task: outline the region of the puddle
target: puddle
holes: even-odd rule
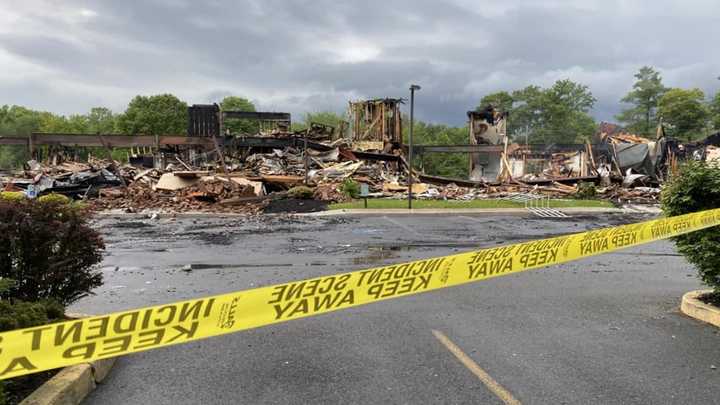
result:
[[[399,256],[395,251],[387,250],[378,250],[376,251],[371,251],[366,255],[359,257],[350,258],[348,261],[350,264],[357,265],[365,265],[376,264],[385,260]]]
[[[112,223],[110,226],[114,228],[129,229],[134,229],[154,227],[155,226],[146,222],[140,222],[134,221],[132,222],[120,222]]]
[[[192,263],[180,267],[181,270],[186,271],[200,270],[219,269],[231,269],[254,268],[262,268],[285,267],[291,267],[295,265],[291,263],[270,263],[248,264],[219,264],[197,263]]]
[[[349,232],[352,234],[360,234],[362,235],[367,234],[371,234],[382,233],[382,230],[378,229],[363,229],[359,228],[361,229],[353,229]]]
[[[407,244],[401,245],[389,245],[371,246],[367,248],[366,254],[362,256],[345,259],[349,264],[358,265],[368,265],[380,263],[388,259],[395,258],[399,256],[398,252],[412,250],[414,246]]]

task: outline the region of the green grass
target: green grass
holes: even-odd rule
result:
[[[475,200],[465,201],[449,200],[445,201],[441,200],[413,200],[413,209],[451,209],[458,208],[462,209],[471,208],[477,209],[488,208],[524,208],[525,204],[516,202],[493,199],[489,200]],[[563,200],[550,200],[550,208],[557,208],[580,207],[603,208],[610,208],[614,207],[610,202],[601,200]],[[381,199],[368,199],[368,209],[405,209],[409,206],[407,200]],[[346,203],[331,204],[328,209],[365,209],[363,199],[361,199]]]

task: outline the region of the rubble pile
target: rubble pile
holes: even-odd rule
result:
[[[200,211],[258,213],[279,200],[299,200],[309,198],[324,203],[344,202],[359,197],[407,199],[408,177],[407,163],[399,152],[384,153],[380,150],[355,148],[348,141],[316,143],[306,149],[295,144],[282,148],[258,148],[220,158],[212,152],[203,152],[204,161],[191,166],[178,156],[162,168],[145,168],[91,157],[87,162],[55,161],[51,164],[30,160],[20,172],[0,173],[0,189],[25,192],[31,198],[56,192],[86,202],[96,209],[135,212],[154,210],[177,212]],[[602,134],[604,153],[596,153],[588,142],[587,149],[568,152],[539,152],[525,146],[513,145],[500,154],[499,177],[495,181],[450,179],[413,172],[413,193],[416,198],[450,200],[503,199],[522,193],[541,195],[553,198],[601,198],[617,203],[658,204],[664,166],[673,163],[674,156],[667,157],[664,141],[652,141],[627,133]],[[702,156],[720,156],[720,148],[704,144]],[[298,193],[287,192],[296,186],[308,186],[312,192]],[[348,183],[362,190],[362,195],[348,191]],[[587,195],[582,183],[592,184],[592,193]],[[292,208],[292,203],[281,204]]]
[[[0,179],[4,190],[16,189],[24,191],[31,197],[52,193],[64,194],[79,200],[85,200],[94,208],[100,210],[120,210],[126,212],[139,212],[143,210],[157,210],[178,212],[199,211],[242,212],[258,212],[274,200],[285,198],[289,189],[296,186],[306,184],[312,188],[311,198],[325,203],[344,202],[351,198],[341,189],[345,180],[367,184],[374,196],[382,196],[384,184],[397,184],[400,190],[405,188],[398,183],[403,181],[404,174],[398,171],[397,163],[358,160],[349,150],[333,147],[323,150],[308,149],[306,159],[302,150],[292,147],[249,155],[242,161],[226,162],[226,167],[209,167],[213,170],[197,170],[178,159],[181,165],[171,164],[162,169],[146,169],[107,160],[93,159],[87,163],[66,161],[52,165],[29,161],[23,171],[11,173]]]
[[[619,205],[630,203],[637,204],[660,204],[660,195],[661,189],[653,187],[643,187],[627,188],[616,186],[598,190],[598,195],[602,197]]]
[[[407,173],[402,162],[396,159],[380,160],[360,160],[351,150],[341,146],[322,151],[309,149],[306,163],[303,151],[292,147],[249,155],[244,161],[228,163],[225,169],[197,170],[193,167],[170,164],[163,169],[145,169],[106,160],[94,159],[89,163],[65,162],[54,165],[44,165],[31,160],[23,171],[1,179],[6,189],[11,186],[37,194],[58,193],[85,200],[95,209],[134,212],[157,210],[172,212],[202,211],[256,213],[262,211],[270,201],[284,198],[290,188],[307,183],[313,190],[312,198],[327,203],[345,202],[352,198],[343,189],[343,182],[350,181],[367,185],[366,197],[399,199],[407,197]],[[506,198],[519,193],[539,194],[555,198],[573,198],[578,192],[578,185],[568,185],[553,181],[537,184],[528,184],[539,179],[568,176],[562,169],[552,169],[552,165],[540,176],[528,176],[502,183],[476,185],[472,187],[459,185],[454,182],[429,183],[414,179],[413,194],[420,199],[463,200]],[[618,185],[598,189],[598,196],[620,203],[629,202],[658,203],[659,189],[648,187],[624,188]],[[568,155],[555,154],[553,160],[559,168],[568,166]],[[307,164],[307,179],[304,173]]]

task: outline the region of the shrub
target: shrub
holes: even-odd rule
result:
[[[697,161],[690,161],[682,165],[678,173],[666,184],[661,196],[662,209],[666,216],[674,216],[706,210],[720,207],[720,167]],[[673,238],[680,253],[697,268],[701,280],[713,289],[716,296],[720,295],[720,228],[716,226]]]
[[[0,200],[15,201],[22,200],[26,198],[25,194],[22,192],[16,192],[2,191],[4,192],[0,192]]]
[[[578,182],[578,191],[576,194],[576,198],[581,199],[592,199],[596,197],[596,188],[594,183],[590,182]]]
[[[5,331],[42,325],[62,319],[64,315],[64,307],[55,301],[50,300],[46,300],[35,302],[29,302],[19,301],[11,302],[7,300],[0,300],[0,332]]]
[[[312,199],[314,194],[314,190],[308,187],[304,186],[297,186],[292,188],[288,192],[288,197],[298,199]]]
[[[6,300],[0,300],[0,332],[21,328],[35,327],[64,319],[64,307],[60,304],[56,302],[48,300],[32,303],[20,301],[11,302]],[[39,375],[29,375],[8,380],[0,381],[0,405],[8,403],[16,403],[36,387],[42,381],[43,377]]]
[[[46,299],[52,299],[63,305],[67,305],[90,293],[93,288],[102,284],[102,276],[93,266],[101,261],[104,244],[99,234],[87,225],[88,211],[53,201],[40,202],[32,200],[9,201],[0,199],[0,277],[15,280],[14,285],[4,292],[0,292],[0,299],[8,298],[31,302]]]
[[[358,198],[360,194],[360,186],[357,182],[350,178],[346,178],[342,184],[340,190],[346,195],[352,198]]]
[[[38,326],[63,319],[64,315],[64,307],[56,302],[47,300],[35,303],[28,303],[20,301],[11,302],[6,300],[0,300],[0,332],[21,328]],[[0,381],[0,405],[4,405],[9,402],[16,402],[24,396],[23,392],[33,388],[32,383],[38,376],[26,376],[4,381]],[[14,281],[8,279],[0,278],[0,293],[7,292],[14,285]]]
[[[41,203],[50,203],[63,204],[67,204],[71,203],[71,199],[64,195],[60,194],[51,193],[46,195],[40,196],[37,200]]]

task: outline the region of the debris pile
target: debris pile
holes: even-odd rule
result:
[[[384,184],[398,184],[404,180],[404,173],[398,169],[397,156],[385,156],[390,162],[379,160],[360,160],[346,147],[327,147],[322,150],[308,149],[306,154],[294,146],[249,155],[242,159],[226,159],[225,164],[201,165],[213,170],[200,170],[179,160],[180,164],[169,164],[163,168],[148,169],[107,160],[93,159],[87,163],[66,161],[52,165],[29,161],[24,170],[8,174],[0,180],[4,189],[22,190],[30,197],[53,193],[64,194],[79,200],[85,200],[97,210],[120,210],[126,212],[139,212],[145,210],[157,210],[173,212],[206,211],[233,212],[259,212],[276,200],[288,198],[287,190],[306,183],[312,189],[302,198],[311,198],[324,204],[350,200],[350,195],[343,191],[343,182],[365,183],[374,196],[397,194],[396,188],[383,195]],[[307,205],[299,201],[298,205]]]
[[[262,211],[275,201],[288,198],[288,190],[304,184],[311,188],[310,198],[325,203],[344,202],[359,196],[345,189],[346,182],[366,185],[364,197],[400,199],[407,198],[408,171],[402,156],[353,150],[341,145],[322,150],[308,149],[306,156],[301,149],[290,147],[251,154],[242,159],[227,159],[224,165],[203,165],[204,170],[185,164],[170,164],[163,168],[150,169],[120,164],[114,161],[94,159],[89,163],[64,162],[53,165],[44,165],[34,161],[27,162],[25,170],[3,180],[5,188],[12,186],[34,196],[50,193],[64,194],[76,199],[86,199],[91,206],[99,210],[119,210],[125,212],[140,212],[144,210],[157,210],[171,212],[201,211],[255,213]],[[558,198],[572,198],[578,195],[577,183],[563,184],[561,179],[578,174],[571,169],[579,162],[576,154],[555,153],[540,175],[527,175],[501,183],[449,181],[415,173],[412,193],[419,199],[465,200],[503,198],[520,193],[529,193]],[[627,189],[615,184],[598,190],[597,195],[618,202],[628,201],[657,203],[658,189],[645,187],[647,175],[636,183],[642,187]]]
[[[107,159],[90,158],[85,162],[70,161],[54,156],[51,163],[29,160],[21,171],[0,173],[0,190],[23,191],[30,198],[52,193],[63,194],[78,200],[85,200],[96,209],[135,212],[150,210],[178,212],[201,211],[255,213],[270,209],[315,209],[329,203],[344,202],[357,197],[407,199],[409,172],[402,148],[388,148],[388,134],[399,137],[396,120],[382,113],[386,100],[374,103],[354,105],[356,117],[374,137],[333,139],[333,128],[314,123],[305,133],[306,138],[286,138],[265,134],[258,146],[239,148],[220,154],[220,149],[166,153],[163,159],[151,156],[154,168],[124,164]],[[618,204],[633,203],[658,204],[661,183],[681,159],[720,159],[720,134],[694,144],[676,145],[662,136],[651,140],[607,126],[595,141],[566,148],[538,148],[531,145],[508,144],[502,133],[502,116],[488,118],[474,112],[469,116],[479,122],[474,145],[483,149],[469,152],[470,179],[443,178],[413,171],[413,193],[417,198],[448,200],[503,199],[519,194],[532,194],[555,198],[602,198]],[[288,192],[299,186],[307,187],[301,192]],[[381,126],[385,119],[394,126]],[[302,200],[314,200],[320,204],[312,204]]]

